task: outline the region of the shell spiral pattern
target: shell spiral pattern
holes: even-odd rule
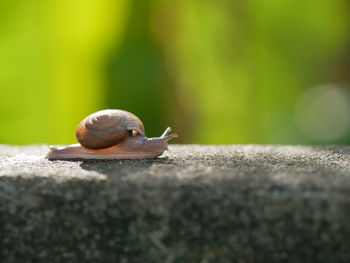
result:
[[[81,145],[87,148],[92,149],[101,149],[111,147],[117,144],[123,140],[128,136],[128,129],[137,128],[144,132],[144,127],[140,119],[133,114],[129,112],[121,110],[103,110],[92,114],[86,117],[78,126],[76,130],[76,135],[77,139]]]

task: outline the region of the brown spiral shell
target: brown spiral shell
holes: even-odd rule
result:
[[[129,112],[121,110],[103,110],[92,114],[83,119],[78,126],[76,130],[76,135],[77,139],[81,145],[87,148],[92,149],[101,149],[110,147],[115,145],[121,141],[126,137],[128,132],[126,128],[137,128],[144,132],[144,127],[140,119],[133,114]]]

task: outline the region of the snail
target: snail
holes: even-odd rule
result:
[[[76,136],[79,143],[63,147],[56,147],[50,146],[49,152],[46,157],[49,159],[136,159],[155,158],[161,155],[165,150],[169,150],[167,142],[178,135],[176,134],[167,134],[172,130],[169,126],[160,137],[154,138],[146,138],[144,127],[140,119],[133,114],[129,112],[121,110],[114,110],[110,109],[96,112],[88,116],[80,122],[76,130]]]

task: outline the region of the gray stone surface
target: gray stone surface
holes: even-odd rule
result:
[[[254,146],[221,146],[171,145],[171,150],[160,158],[151,160],[95,161],[50,161],[44,158],[47,146],[30,146],[24,147],[0,146],[0,262],[150,262],[350,262],[350,147]]]

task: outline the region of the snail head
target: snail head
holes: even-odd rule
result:
[[[166,150],[168,150],[168,141],[178,136],[176,133],[172,134],[168,134],[171,132],[171,128],[169,126],[163,133],[160,137],[147,138],[143,132],[137,128],[128,128],[128,136],[127,140],[124,140],[123,145],[124,150],[133,151],[137,150],[140,152],[145,152],[162,153]]]

